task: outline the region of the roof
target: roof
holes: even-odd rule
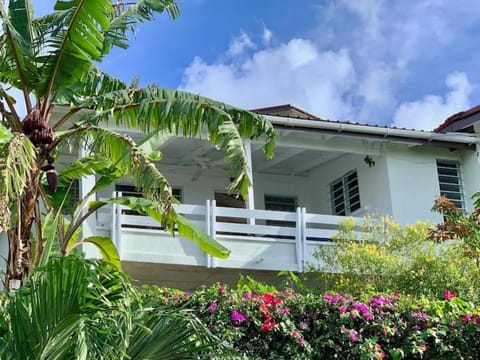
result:
[[[266,115],[287,117],[294,118],[309,120],[322,120],[317,116],[291,104],[286,104],[282,105],[278,105],[266,107],[261,108],[253,109],[251,111],[262,115]]]
[[[444,132],[473,132],[472,124],[480,120],[480,104],[465,111],[462,111],[452,115],[436,128],[433,131],[437,133]]]
[[[333,120],[329,119],[321,118],[305,110],[293,105],[289,104],[282,105],[277,105],[249,110],[262,115],[266,115],[284,117],[307,120],[315,120],[316,122],[320,122],[342,124],[354,125],[377,128],[393,129],[404,130],[408,130],[424,132],[424,130],[419,130],[401,127],[389,126],[383,125],[362,123],[349,120]]]
[[[310,113],[302,109],[289,104],[286,104],[254,109],[250,111],[266,116],[276,128],[281,128],[296,131],[318,132],[335,136],[352,137],[364,139],[378,139],[382,141],[406,142],[417,144],[426,144],[440,146],[444,146],[452,149],[457,148],[465,148],[474,149],[478,139],[471,134],[451,133],[447,134],[421,130],[384,126],[386,125],[366,124],[350,121],[343,121],[324,119]]]

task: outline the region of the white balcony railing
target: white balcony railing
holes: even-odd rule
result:
[[[305,208],[299,207],[295,213],[278,211],[217,207],[215,200],[207,200],[205,205],[194,205],[184,204],[175,206],[177,212],[183,215],[200,228],[232,251],[229,259],[220,260],[204,254],[197,246],[182,238],[170,234],[162,230],[159,223],[148,217],[132,214],[128,209],[118,205],[113,206],[111,222],[111,235],[117,246],[122,260],[129,261],[236,268],[267,270],[289,270],[303,272],[307,263],[315,261],[313,254],[317,246],[331,244],[331,239],[338,231],[338,224],[346,217],[307,213]]]

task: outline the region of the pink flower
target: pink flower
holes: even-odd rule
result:
[[[448,290],[445,290],[444,296],[445,300],[449,301],[454,298],[455,298],[459,295],[456,294],[458,293],[452,292],[451,291],[447,289]]]
[[[290,308],[286,307],[283,308],[279,311],[283,314],[290,314]]]
[[[351,329],[353,330],[350,330],[348,336],[350,340],[350,341],[354,343],[358,341],[358,334],[355,330]]]
[[[211,302],[208,308],[208,311],[211,313],[213,313],[216,309],[218,305],[216,302]]]
[[[243,322],[246,318],[241,312],[234,310],[231,313],[231,317],[232,321],[238,322],[239,323]]]
[[[344,313],[347,312],[347,307],[342,305],[342,306],[339,307],[339,311],[340,313]]]

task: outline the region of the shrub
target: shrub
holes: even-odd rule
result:
[[[363,301],[350,295],[329,293],[322,295],[296,293],[289,289],[261,293],[243,288],[235,290],[219,284],[190,293],[152,287],[144,289],[143,296],[156,299],[166,306],[173,308],[189,307],[213,333],[232,346],[238,352],[237,359],[403,359],[450,359],[454,358],[475,359],[480,358],[480,326],[479,309],[450,291],[446,291],[443,300],[414,299],[397,294],[366,297]],[[233,359],[231,353],[227,356],[219,354],[216,359]]]
[[[354,294],[391,292],[395,291],[416,297],[425,296],[436,298],[442,296],[445,288],[452,289],[467,300],[479,301],[480,269],[472,258],[464,256],[464,248],[461,242],[452,240],[440,243],[431,239],[433,226],[422,222],[402,227],[389,218],[377,217],[366,217],[361,227],[361,237],[355,232],[356,226],[352,218],[341,224],[341,230],[335,238],[331,246],[319,246],[314,256],[318,259],[318,265],[310,265],[310,270],[315,272],[320,279],[324,280],[327,290]]]

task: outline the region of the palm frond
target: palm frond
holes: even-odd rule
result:
[[[162,309],[154,308],[149,311],[144,311],[144,313],[137,323],[133,331],[131,340],[127,349],[127,353],[130,359],[183,360],[205,358],[209,358],[215,354],[215,351],[218,347],[227,348],[222,346],[220,340],[212,334],[209,331],[190,311],[183,309]]]
[[[113,7],[110,0],[78,0],[64,1],[58,0],[54,8],[58,15],[55,17],[56,25],[45,29],[44,40],[47,53],[44,57],[45,61],[41,80],[38,84],[36,90],[38,96],[45,96],[44,107],[49,106],[51,93],[75,82],[83,77],[89,70],[93,62],[101,58],[104,39],[103,32],[108,29],[113,11]]]
[[[2,145],[0,141],[0,187],[2,190],[0,193],[0,231],[7,230],[10,226],[9,220],[10,212],[9,208],[14,200],[22,196],[26,185],[30,180],[31,174],[36,165],[36,159],[37,155],[36,150],[28,138],[22,134],[17,133],[13,133],[8,141]]]
[[[116,5],[116,9],[115,16],[111,21],[110,27],[105,34],[105,41],[106,53],[113,46],[124,48],[128,48],[128,31],[135,31],[135,25],[140,22],[144,22],[152,20],[155,13],[161,13],[165,11],[173,18],[179,17],[179,10],[175,0],[140,0],[133,4],[125,5],[122,3]]]
[[[2,22],[3,32],[0,36],[0,67],[1,80],[10,84],[23,91],[24,98],[27,108],[27,113],[31,108],[29,94],[36,79],[38,74],[34,54],[32,18],[33,14],[29,0],[11,0],[9,3],[8,14],[4,12],[3,5],[0,9],[0,18]]]
[[[71,104],[73,112],[76,108],[93,109],[103,109],[103,104],[99,101],[104,100],[100,97],[105,96],[112,101],[119,99],[123,102],[128,100],[128,92],[129,86],[121,80],[99,70],[96,66],[92,65],[87,73],[81,78],[69,85],[57,90],[53,103],[58,105]],[[53,127],[57,128],[60,126],[56,125]]]
[[[142,189],[142,193],[146,198],[155,202],[160,210],[167,214],[171,211],[172,193],[171,188],[166,178],[162,175],[153,162],[149,160],[149,155],[132,140],[129,136],[120,134],[106,128],[86,124],[72,132],[67,132],[61,140],[62,142],[71,141],[77,144],[87,141],[90,154],[103,156],[111,161],[113,167],[118,169],[118,173],[132,180],[134,184],[138,189]]]
[[[162,89],[152,85],[146,88],[138,89],[131,88],[123,91],[124,97],[112,97],[108,93],[96,97],[95,101],[103,106],[94,114],[85,116],[85,121],[95,124],[103,122],[115,121],[116,125],[139,129],[146,133],[159,132],[166,132],[191,137],[199,137],[206,132],[210,140],[224,150],[232,164],[233,175],[235,179],[230,187],[230,190],[238,189],[245,198],[249,183],[246,166],[247,161],[245,152],[243,148],[242,138],[258,138],[263,136],[266,140],[264,151],[267,157],[271,157],[273,152],[275,133],[273,127],[266,119],[259,115],[222,104],[213,100],[184,92]]]

